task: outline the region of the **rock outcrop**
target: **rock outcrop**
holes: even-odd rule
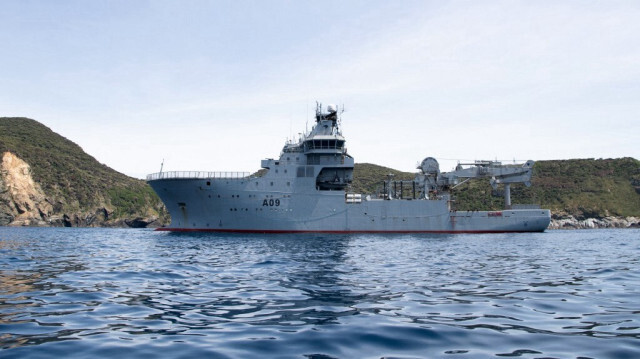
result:
[[[578,219],[570,214],[562,217],[553,218],[549,226],[549,229],[584,229],[607,228],[640,228],[640,218],[636,217],[613,217],[613,216],[602,218],[588,218]]]
[[[5,152],[2,156],[0,166],[0,201],[5,204],[0,215],[0,225],[48,225],[48,219],[54,207],[48,202],[45,194],[42,190],[39,184],[35,183],[31,174],[31,168],[27,163],[10,152]]]
[[[16,155],[10,152],[1,153],[0,169],[0,226],[43,226],[66,227],[127,227],[136,228],[157,227],[164,224],[161,219],[156,216],[145,218],[140,217],[128,218],[113,218],[114,211],[106,206],[99,207],[90,211],[76,211],[72,213],[61,213],[54,208],[60,205],[52,205],[50,198],[43,190],[41,185],[33,179],[30,165]]]

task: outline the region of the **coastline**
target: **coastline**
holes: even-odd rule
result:
[[[550,223],[548,229],[582,229],[627,228],[640,228],[640,217],[618,217],[610,216],[602,218],[587,218],[579,219],[571,215],[563,216],[561,217],[553,215]]]

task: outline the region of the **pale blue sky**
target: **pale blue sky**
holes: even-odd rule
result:
[[[48,1],[4,0],[0,2],[0,116],[24,116],[38,120],[83,147],[85,151],[116,170],[137,177],[158,171],[164,157],[166,170],[255,171],[263,158],[277,157],[286,139],[312,125],[315,102],[344,104],[343,131],[356,162],[369,162],[409,171],[427,155],[440,159],[442,170],[450,170],[456,160],[495,159],[505,160],[640,157],[640,1],[155,1]]]

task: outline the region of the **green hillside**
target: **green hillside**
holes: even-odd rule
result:
[[[17,216],[32,213],[39,217],[39,225],[112,226],[160,225],[168,223],[169,217],[159,198],[144,181],[132,178],[111,169],[86,153],[77,145],[34,120],[23,118],[0,118],[0,157],[8,151],[27,163],[31,169],[30,176],[39,185],[45,198],[40,195],[38,208],[24,200],[18,204],[0,175],[0,225],[10,223]],[[600,218],[608,216],[640,216],[640,161],[632,158],[614,159],[590,159],[539,161],[533,167],[532,186],[528,188],[521,184],[511,185],[512,204],[536,204],[551,209],[555,216],[571,215],[577,218]],[[458,186],[452,193],[456,210],[496,210],[504,207],[501,190],[493,191],[487,179],[475,179]],[[415,174],[365,163],[355,165],[353,182],[350,190],[359,193],[380,193],[383,181],[392,173],[395,180],[412,180]]]
[[[97,212],[103,213],[103,220],[113,222],[138,218],[158,218],[162,221],[166,221],[167,214],[160,200],[144,181],[131,178],[108,167],[83,151],[78,145],[59,135],[36,121],[25,118],[0,118],[0,156],[7,151],[13,153],[30,165],[34,181],[40,185],[53,209],[54,215],[66,215],[70,218],[85,218]]]
[[[538,204],[558,215],[571,214],[578,218],[599,218],[609,216],[640,216],[640,161],[632,158],[622,158],[618,159],[586,159],[537,161],[533,169],[532,186],[528,188],[521,184],[512,184],[511,195],[513,204]],[[497,193],[493,191],[487,179],[475,179],[459,186],[452,192],[457,210],[494,210],[503,208],[504,202],[500,188]],[[354,192],[373,193],[379,190],[383,181],[388,173],[393,173],[396,179],[413,179],[414,173],[396,171],[388,168],[369,164],[356,164],[352,188]]]

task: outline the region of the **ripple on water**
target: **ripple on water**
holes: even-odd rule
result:
[[[3,357],[116,357],[125,352],[130,357],[158,356],[235,358],[268,357],[296,358],[557,357],[600,357],[633,358],[640,350],[640,265],[640,230],[555,231],[539,234],[442,236],[424,235],[360,235],[348,236],[294,235],[262,236],[158,233],[144,230],[0,228],[0,340]]]

